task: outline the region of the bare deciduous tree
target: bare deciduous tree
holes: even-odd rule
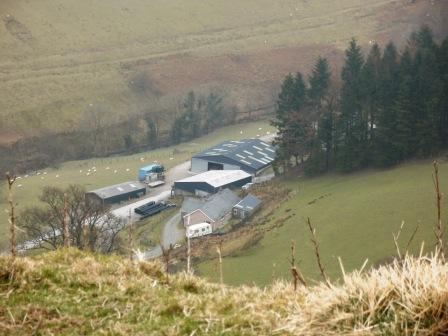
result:
[[[13,194],[12,190],[14,183],[16,180],[16,176],[12,175],[8,172],[7,174],[6,172],[6,177],[8,189],[8,201],[9,205],[8,216],[9,214],[8,219],[10,226],[10,236],[11,254],[13,258],[15,258],[17,254],[16,233],[16,226],[15,207],[13,199]]]
[[[101,149],[101,145],[104,141],[104,131],[106,127],[110,124],[110,115],[108,110],[102,105],[98,103],[91,103],[86,110],[85,116],[83,121],[85,125],[82,125],[90,130],[91,139],[93,148],[93,154],[98,155],[103,154],[104,150]]]
[[[436,197],[437,218],[437,222],[435,227],[436,245],[440,251],[438,252],[443,252],[444,248],[444,229],[442,221],[442,213],[441,215],[442,207],[442,193],[440,189],[439,173],[438,166],[438,162],[434,160],[433,165],[434,169],[433,180],[435,189]]]
[[[315,229],[312,225],[309,217],[308,216],[307,221],[308,227],[310,231],[312,238],[311,236],[311,241],[313,244],[316,258],[320,272],[321,275],[325,282],[328,287],[330,287],[330,282],[322,263],[319,248],[319,244],[316,237]]]
[[[131,209],[129,209],[128,222],[128,239],[129,257],[131,261],[133,261],[134,251],[134,234],[133,229],[132,216]]]
[[[173,245],[171,243],[168,248],[168,249],[164,247],[162,243],[160,243],[160,246],[162,253],[163,260],[165,264],[166,272],[167,274],[169,271],[169,267],[171,260],[171,253],[173,249]]]
[[[81,249],[109,253],[117,249],[117,238],[118,234],[124,227],[123,221],[112,214],[107,207],[94,203],[85,201],[85,191],[82,187],[75,185],[71,185],[65,190],[54,187],[45,187],[42,192],[39,200],[46,205],[43,207],[36,206],[25,209],[19,216],[19,221],[25,232],[28,239],[33,239],[33,243],[31,247],[39,247],[47,249],[56,249],[64,244],[64,221],[66,222],[68,229],[70,244]],[[66,206],[67,211],[60,211]]]
[[[191,271],[191,244],[189,235],[188,234],[186,238],[187,242],[187,273],[190,273]]]
[[[307,285],[305,280],[300,271],[296,266],[295,257],[295,245],[294,241],[291,241],[291,257],[289,261],[291,266],[291,271],[293,278],[294,289],[296,292],[298,281],[300,281],[304,287]]]
[[[219,263],[220,281],[221,284],[223,284],[223,274],[222,257],[222,240],[218,243],[217,247],[217,251],[219,259],[218,258]]]
[[[67,195],[68,194],[64,193],[64,199],[63,218],[63,233],[64,247],[70,247],[70,236],[69,229],[67,221],[68,206],[67,201]]]

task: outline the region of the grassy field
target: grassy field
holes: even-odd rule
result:
[[[271,335],[293,336],[388,335],[446,335],[448,276],[448,265],[441,260],[433,257],[416,259],[412,258],[367,272],[348,274],[343,280],[328,287],[322,282],[294,290],[290,282],[278,282],[265,289],[253,286],[229,287],[211,283],[183,272],[173,275],[165,274],[163,266],[155,262],[131,262],[126,258],[87,253],[74,249],[62,249],[39,256],[19,258],[14,261],[7,257],[0,257],[0,335],[167,335],[248,336]]]
[[[387,171],[370,171],[347,175],[331,175],[315,178],[303,178],[278,182],[293,190],[296,195],[280,206],[270,221],[272,222],[288,214],[295,214],[292,218],[286,221],[284,226],[266,234],[262,241],[254,247],[233,257],[227,257],[223,260],[225,281],[230,284],[255,283],[265,285],[271,282],[273,278],[290,278],[288,262],[290,241],[294,240],[297,245],[297,257],[301,271],[308,277],[315,279],[319,277],[317,265],[305,220],[309,216],[316,229],[324,264],[329,274],[334,278],[341,276],[337,257],[341,257],[347,270],[359,268],[368,257],[370,265],[396,254],[392,234],[397,232],[402,222],[406,221],[400,239],[400,244],[403,249],[415,227],[420,226],[411,247],[412,251],[417,252],[423,240],[432,249],[434,242],[433,227],[436,215],[431,162],[420,162],[407,164]],[[198,270],[203,274],[216,281],[216,260],[199,264]],[[441,184],[444,191],[448,192],[448,162],[440,165]],[[448,205],[448,198],[444,198],[444,210]]]
[[[28,206],[36,204],[42,188],[47,185],[63,187],[69,184],[80,184],[89,190],[122,182],[136,180],[139,167],[154,162],[162,162],[168,169],[190,159],[192,155],[217,143],[230,139],[240,139],[265,134],[274,130],[267,121],[254,122],[225,127],[218,130],[208,135],[183,144],[128,156],[111,157],[69,162],[63,164],[57,169],[48,169],[37,172],[33,175],[23,176],[16,182],[14,192],[19,211]],[[7,220],[6,213],[2,210],[0,214],[0,246],[6,242]],[[0,209],[6,209],[5,197],[3,192],[0,203]],[[6,190],[3,181],[0,185],[1,191]],[[96,167],[96,173],[91,169]]]
[[[141,0],[96,2],[68,0],[55,3],[51,0],[32,1],[20,0],[2,0],[0,4],[2,23],[0,27],[0,142],[34,134],[85,127],[84,117],[90,103],[103,106],[109,113],[108,123],[113,123],[127,118],[152,104],[155,111],[162,106],[173,112],[177,100],[189,90],[201,90],[218,89],[228,94],[229,100],[243,110],[255,106],[270,103],[281,78],[288,72],[307,71],[316,56],[323,54],[333,59],[337,57],[353,35],[365,46],[370,40],[385,41],[390,38],[400,41],[408,37],[409,32],[423,23],[430,24],[439,36],[443,29],[441,22],[448,8],[444,1],[418,1],[414,4],[400,0],[342,0],[334,1],[248,0],[206,1],[190,0],[149,1]],[[148,73],[154,89],[160,93],[159,103],[139,100],[129,87],[131,77],[140,72]]]

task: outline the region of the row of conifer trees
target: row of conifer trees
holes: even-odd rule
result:
[[[394,44],[390,42],[383,50],[375,43],[366,56],[354,38],[345,52],[345,60],[339,79],[331,71],[328,61],[320,56],[307,80],[301,73],[289,74],[284,80],[278,97],[276,114],[273,123],[278,129],[277,143],[278,147],[278,164],[286,169],[294,164],[304,163],[305,169],[311,175],[334,169],[347,172],[371,166],[390,166],[414,157],[427,157],[436,155],[448,147],[448,38],[439,44],[435,42],[432,32],[428,27],[423,27],[411,35],[405,47],[400,53]]]

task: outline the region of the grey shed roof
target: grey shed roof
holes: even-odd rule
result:
[[[230,212],[233,207],[241,200],[235,193],[228,189],[224,189],[204,200],[202,204],[196,203],[199,206],[195,208],[191,208],[191,211],[187,212],[190,213],[199,209],[212,219],[214,220],[218,220],[223,217],[226,213]]]
[[[259,139],[246,139],[237,141],[236,140],[226,141],[216,146],[206,150],[194,156],[194,158],[213,158],[224,157],[238,162],[255,170],[259,170],[271,164],[275,158],[276,151],[274,147]]]
[[[87,192],[89,193],[93,193],[99,196],[100,198],[105,199],[120,195],[138,191],[144,189],[146,189],[146,185],[142,183],[130,181],[131,182],[127,182],[114,185],[94,190]]]
[[[192,197],[187,197],[189,198],[185,198],[182,204],[181,211],[183,213],[190,213],[202,207],[206,201],[205,199],[194,198]]]
[[[249,194],[244,198],[237,204],[236,203],[235,208],[238,208],[249,212],[255,209],[259,206],[261,205],[262,201],[258,198],[254,196]]]

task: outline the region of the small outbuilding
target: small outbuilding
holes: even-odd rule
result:
[[[102,205],[111,204],[127,201],[130,199],[137,198],[141,197],[146,194],[146,185],[139,182],[135,182],[131,181],[102,188],[90,191],[86,193],[86,200],[89,202],[95,202]]]
[[[238,188],[252,181],[252,175],[241,170],[212,170],[183,179],[174,182],[173,190],[175,195],[186,195],[207,196],[216,193],[221,190],[227,188]]]
[[[242,219],[246,219],[250,217],[261,207],[262,203],[262,201],[258,198],[254,196],[249,194],[233,207],[233,213],[234,217],[237,217]]]

